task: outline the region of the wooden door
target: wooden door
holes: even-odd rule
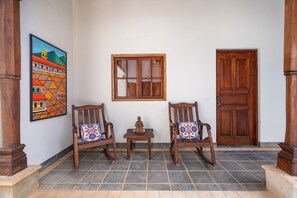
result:
[[[256,145],[258,140],[257,125],[257,57],[257,50],[217,50],[216,55],[216,89],[217,103],[216,107],[217,113],[217,144],[236,145]]]

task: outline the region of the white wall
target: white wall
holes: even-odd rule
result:
[[[210,123],[213,129],[213,133],[215,137],[216,121],[216,48],[253,48],[259,50],[259,142],[278,142],[284,140],[285,126],[285,79],[283,75],[283,58],[284,0],[278,0],[160,0],[156,1],[148,0],[126,0],[122,1],[112,0],[74,0],[74,73],[75,101],[81,104],[103,102],[107,105],[107,118],[114,123],[117,141],[124,142],[123,135],[127,128],[133,127],[137,116],[141,116],[145,126],[154,128],[156,132],[153,142],[169,142],[169,134],[167,102],[193,101],[197,100],[200,105],[200,116],[202,120]],[[167,101],[161,102],[111,102],[111,54],[119,54],[122,53],[167,53]]]
[[[21,8],[21,58],[22,64],[21,95],[21,143],[26,144],[25,151],[28,158],[28,164],[39,164],[53,156],[72,144],[71,116],[71,112],[70,106],[73,102],[73,29],[72,0],[24,0],[20,2]],[[30,74],[29,53],[30,55],[29,34],[33,34],[67,52],[67,87],[68,91],[67,95],[68,109],[68,115],[39,121],[30,122],[29,98],[30,98],[29,84]]]

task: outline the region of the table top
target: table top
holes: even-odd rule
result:
[[[154,129],[145,129],[145,132],[143,133],[137,133],[133,132],[133,129],[127,129],[127,132],[124,136],[124,138],[133,137],[139,137],[143,136],[148,137],[152,137],[152,138],[154,137],[153,130]]]

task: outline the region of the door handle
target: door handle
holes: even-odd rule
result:
[[[224,103],[221,102],[221,97],[219,96],[216,97],[217,101],[217,105],[220,106]]]

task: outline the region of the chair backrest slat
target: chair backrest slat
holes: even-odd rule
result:
[[[177,108],[173,108],[174,110],[174,120],[173,118],[174,122],[178,122],[179,121],[178,118]]]
[[[184,121],[189,121],[188,116],[188,108],[186,107],[183,108],[184,112]]]
[[[169,105],[169,113],[170,121],[177,122],[179,121],[184,122],[191,122],[195,121],[199,122],[198,109],[198,103],[196,102],[194,103],[174,103],[176,104],[171,103],[167,104]],[[172,113],[173,110],[173,115]]]
[[[183,110],[182,112],[183,109],[182,108],[178,108],[179,115],[179,119],[178,120],[182,122],[184,122]]]
[[[84,112],[84,124],[90,124],[89,115],[89,111],[90,110],[86,109],[82,112]]]
[[[78,110],[78,123],[79,125],[83,124],[83,117],[82,110]]]
[[[72,108],[73,126],[76,126],[79,133],[78,135],[80,136],[80,125],[85,124],[100,123],[101,130],[103,129],[104,131],[103,123],[106,122],[105,119],[103,108],[103,104],[99,105],[92,105],[74,106],[73,104]]]
[[[190,122],[193,122],[193,109],[190,107],[188,107],[189,113],[189,118]]]
[[[90,113],[89,117],[90,115],[90,121],[91,123],[95,123],[96,121],[94,117],[94,115],[95,111],[93,110],[89,110],[89,115]]]

